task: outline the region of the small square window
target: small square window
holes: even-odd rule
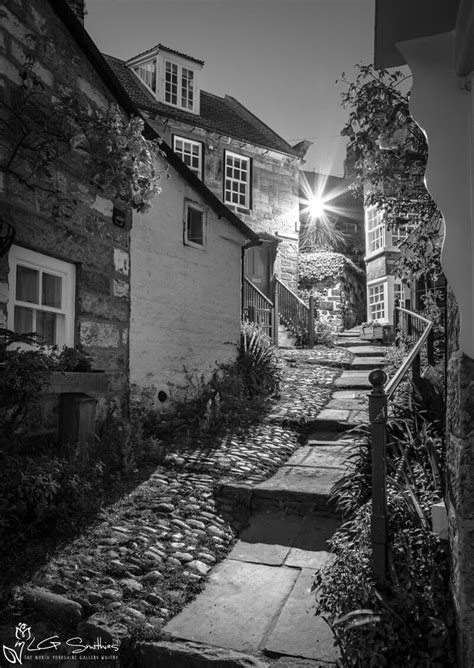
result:
[[[202,180],[203,178],[203,161],[202,157],[203,153],[202,147],[202,143],[177,136],[173,136],[173,149],[175,152],[188,167]]]
[[[189,201],[185,201],[184,230],[184,244],[204,250],[206,246],[206,212],[204,208],[197,204]]]
[[[20,334],[36,333],[46,345],[74,345],[74,315],[75,269],[73,265],[42,254],[13,245],[9,253],[10,271],[9,279],[10,289],[10,298],[8,304],[8,328]]]

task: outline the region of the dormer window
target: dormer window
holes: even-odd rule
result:
[[[127,61],[127,65],[154,96],[157,100],[172,107],[197,115],[200,113],[200,97],[199,74],[203,66],[204,62],[159,44],[148,51],[132,58]]]
[[[194,71],[171,61],[165,60],[165,103],[177,106],[187,110],[193,111],[194,105]]]
[[[152,92],[156,94],[157,90],[156,83],[157,85],[157,75],[156,58],[145,62],[133,68],[133,70],[146,85],[150,88]]]

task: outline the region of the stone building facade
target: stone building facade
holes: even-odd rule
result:
[[[229,96],[220,97],[199,89],[199,75],[204,63],[194,58],[159,45],[125,62],[107,55],[107,61],[132,98],[154,128],[217,197],[257,233],[261,233],[262,246],[246,252],[246,275],[269,297],[272,293],[271,280],[274,272],[294,289],[297,283],[297,272],[299,203],[299,169],[303,153],[287,143],[235,99]],[[185,100],[173,97],[173,71],[189,89]]]
[[[130,267],[130,237],[131,213],[122,203],[120,225],[116,224],[113,201],[100,195],[92,185],[86,162],[78,151],[71,150],[30,188],[11,173],[8,165],[17,136],[11,132],[11,126],[3,123],[0,140],[2,145],[0,202],[3,222],[14,228],[16,235],[10,251],[0,259],[0,326],[22,333],[37,331],[48,345],[82,346],[92,358],[93,368],[107,373],[107,389],[99,394],[92,393],[98,400],[98,416],[104,416],[106,405],[114,404],[119,412],[126,409],[129,377]],[[67,28],[67,22],[78,23],[65,3],[39,0],[33,4],[25,0],[6,0],[2,7],[0,66],[0,93],[7,106],[2,108],[2,120],[8,119],[8,109],[16,106],[21,95],[21,74],[30,62],[37,81],[38,98],[46,108],[51,100],[69,93],[93,111],[118,101]]]
[[[474,347],[474,309],[473,290],[474,260],[474,212],[472,195],[474,184],[472,169],[474,154],[472,123],[474,104],[474,5],[468,0],[433,4],[427,0],[423,0],[415,6],[408,0],[402,0],[395,5],[389,0],[376,0],[377,13],[375,63],[377,67],[384,68],[408,64],[413,76],[410,104],[411,113],[426,133],[429,149],[429,159],[426,177],[427,186],[443,215],[445,224],[445,236],[442,255],[442,266],[448,282],[447,364],[446,481],[445,501],[448,513],[451,554],[451,579],[458,634],[458,650],[457,665],[468,668],[474,665]]]

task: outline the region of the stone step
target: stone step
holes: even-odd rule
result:
[[[370,342],[366,341],[353,337],[345,339],[336,339],[335,344],[337,346],[347,348],[351,348],[355,347],[359,348],[368,347],[374,345]]]
[[[376,346],[370,345],[366,346],[362,345],[356,345],[358,346],[347,347],[348,351],[357,357],[359,356],[366,357],[382,357],[388,348],[384,346]]]
[[[281,512],[259,512],[252,517],[249,526],[241,535],[229,556],[212,570],[205,588],[187,607],[164,627],[163,631],[175,639],[246,653],[255,657],[263,652],[267,655],[285,657],[291,662],[297,658],[325,663],[337,661],[332,634],[326,623],[312,613],[315,603],[314,594],[311,590],[315,571],[333,557],[328,552],[328,541],[340,523],[332,517],[321,513],[313,513],[303,517],[289,516]]]
[[[372,389],[368,379],[368,372],[363,370],[344,370],[339,378],[334,381],[334,387],[340,389]]]
[[[376,356],[369,357],[365,357],[359,356],[354,359],[351,363],[350,367],[354,370],[369,370],[385,366],[386,362],[385,358],[383,356],[375,357]]]

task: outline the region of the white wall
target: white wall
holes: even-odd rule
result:
[[[169,179],[163,181],[163,192],[157,197],[151,211],[135,217],[132,231],[131,246],[131,301],[130,366],[131,382],[141,387],[153,386],[169,394],[168,383],[181,383],[184,378],[183,366],[192,371],[208,373],[215,368],[216,363],[235,357],[235,347],[227,342],[237,343],[240,330],[241,270],[241,248],[247,240],[228,222],[217,216],[177,173],[171,170]],[[183,245],[183,221],[185,197],[205,206],[207,213],[207,246],[205,250]]]

